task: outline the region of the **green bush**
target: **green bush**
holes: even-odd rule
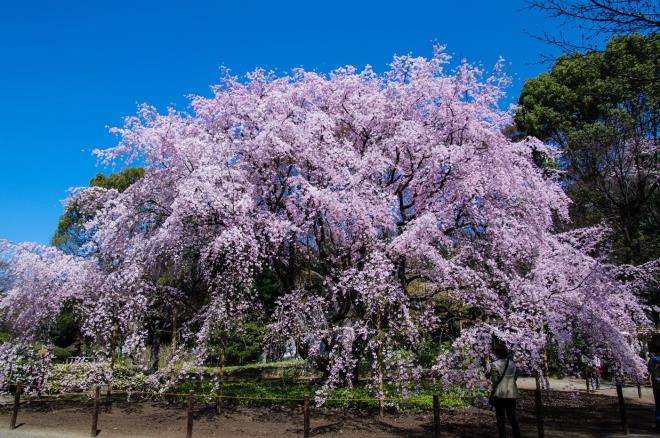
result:
[[[79,334],[79,323],[73,310],[67,305],[57,316],[49,328],[49,338],[55,346],[65,348],[71,346],[77,341]]]
[[[307,382],[288,382],[273,380],[263,381],[235,381],[225,382],[223,394],[229,397],[240,397],[236,399],[227,398],[226,403],[249,406],[298,405],[306,395],[313,400],[320,387],[319,383]],[[441,407],[465,407],[472,401],[473,397],[467,397],[458,390],[442,391],[438,385],[426,382],[419,385],[407,398],[386,400],[385,405],[388,410],[401,410],[417,412],[428,412],[433,406],[433,395],[438,393]],[[354,411],[376,411],[380,405],[372,392],[361,385],[354,388],[340,388],[330,391],[324,406],[330,408]],[[183,382],[176,386],[175,393],[186,393],[192,390],[201,396],[205,394],[212,396],[213,390],[211,383]],[[394,388],[388,384],[386,391]]]
[[[53,356],[54,362],[59,363],[63,363],[65,362],[74,355],[74,347],[70,346],[66,348],[58,347],[60,346],[53,346],[50,352]]]
[[[425,340],[419,344],[416,353],[417,361],[423,368],[428,369],[432,367],[436,362],[438,357],[444,348],[448,348],[448,342],[445,342],[444,345],[434,340]]]
[[[226,340],[225,345],[225,366],[238,365],[242,365],[257,362],[262,351],[263,340],[266,333],[266,326],[260,322],[249,322],[243,326],[242,332],[230,335]],[[211,338],[208,349],[209,359],[207,363],[210,365],[218,365],[222,346],[222,332],[218,331]]]

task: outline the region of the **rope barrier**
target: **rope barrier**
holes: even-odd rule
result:
[[[247,396],[236,396],[212,394],[197,393],[193,395],[195,398],[216,399],[221,399],[279,401],[293,401],[304,402],[304,396],[298,397],[269,397]],[[363,397],[359,398],[337,397],[328,397],[323,400],[333,402],[411,402],[411,399],[387,397],[381,398],[375,398]],[[161,393],[157,392],[135,391],[126,391],[122,392],[113,392],[112,396],[137,396],[141,395],[152,396],[183,397],[188,397],[190,393],[177,393],[167,392]],[[92,392],[91,388],[89,392],[68,393],[54,394],[41,394],[40,397],[56,397],[69,396],[73,397],[80,396],[89,396]],[[39,387],[35,385],[26,385],[20,384],[23,391],[28,388],[33,388],[38,389]],[[623,388],[629,387],[630,388],[636,387],[636,385],[622,385]]]
[[[248,400],[281,401],[294,401],[303,402],[305,397],[269,397],[247,396],[238,396],[196,393],[198,394],[193,394],[194,398]],[[391,402],[410,402],[411,399],[384,397],[386,398],[351,398],[330,397],[323,399],[327,402]],[[113,392],[112,396],[138,396],[142,395],[153,396],[182,397],[188,397],[190,393],[175,393],[167,392],[163,393],[139,391],[125,391],[123,392]],[[92,393],[91,392],[64,393],[58,394],[42,394],[39,398],[45,398],[52,397],[57,399],[68,396],[73,397],[88,396]]]

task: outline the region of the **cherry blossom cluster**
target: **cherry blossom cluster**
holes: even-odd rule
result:
[[[20,342],[12,343],[8,342],[0,345],[0,394],[5,393],[13,388],[18,384],[22,384],[22,391],[26,393],[38,393],[47,384],[52,358],[50,353],[44,351],[40,352],[36,351],[32,344],[24,342]]]

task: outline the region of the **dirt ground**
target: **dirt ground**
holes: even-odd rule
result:
[[[544,394],[545,424],[546,437],[596,437],[621,436],[621,430],[617,399],[610,396],[577,392],[549,391]],[[198,405],[196,410],[193,437],[259,437],[278,438],[302,436],[303,417],[301,408],[283,407],[257,408],[227,407],[221,415],[215,415],[213,407]],[[312,436],[357,438],[404,437],[418,438],[432,436],[432,413],[387,414],[382,420],[377,417],[324,409],[313,409],[311,416]],[[182,404],[170,405],[159,402],[116,402],[112,409],[104,408],[99,416],[98,437],[181,438],[185,436],[186,412]],[[6,406],[0,415],[0,437],[15,438],[54,437],[90,437],[91,417],[89,408],[78,406],[55,406],[50,403],[35,403],[22,407],[18,419],[19,427],[13,431],[8,430],[9,412]],[[496,437],[494,413],[488,409],[471,407],[462,409],[443,409],[441,415],[442,437]],[[635,436],[653,436],[653,406],[646,401],[628,398],[626,404],[631,433]],[[523,436],[536,437],[533,392],[525,391],[520,403],[519,413]]]

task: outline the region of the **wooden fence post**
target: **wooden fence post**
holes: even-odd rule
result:
[[[222,407],[224,392],[224,350],[221,356],[222,367],[219,386],[216,392],[216,414],[222,414]]]
[[[100,390],[100,385],[95,385],[95,391],[93,407],[92,416],[92,422],[90,434],[91,437],[97,437],[99,408]]]
[[[616,387],[617,395],[622,426],[624,435],[629,435],[629,429],[624,399],[623,397],[622,386],[620,382],[617,382]]]
[[[112,381],[111,379],[108,383],[106,395],[106,399],[105,404],[107,406],[107,410],[111,412],[112,408]]]
[[[191,390],[188,395],[187,412],[187,431],[186,438],[192,438],[193,426],[194,403],[194,394]]]
[[[439,398],[437,394],[433,394],[433,398],[434,428],[434,438],[440,438],[440,411]]]
[[[20,401],[20,397],[22,390],[21,383],[17,383],[14,398],[14,404],[12,414],[10,421],[10,431],[16,428],[17,415],[18,415]]]
[[[542,401],[541,379],[539,373],[536,373],[535,406],[537,421],[538,438],[544,438],[543,406]]]
[[[306,395],[304,398],[303,414],[304,416],[304,425],[303,430],[304,434],[304,438],[309,438],[310,434],[310,422],[309,401],[309,396]]]

